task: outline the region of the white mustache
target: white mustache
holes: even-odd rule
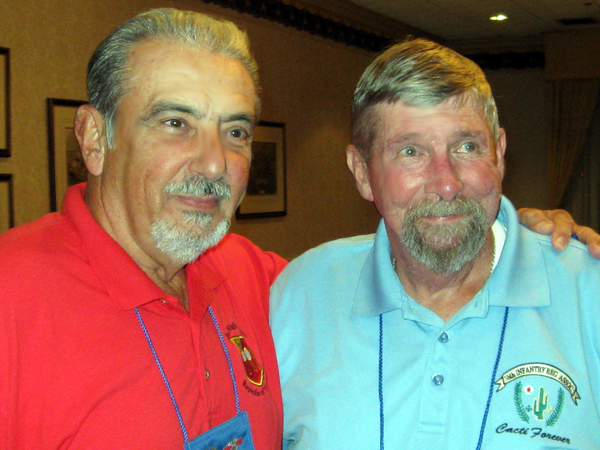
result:
[[[189,177],[180,182],[175,182],[168,185],[165,189],[165,193],[176,195],[203,196],[214,195],[221,199],[227,199],[231,198],[231,191],[228,182],[223,178],[214,181],[201,177]]]

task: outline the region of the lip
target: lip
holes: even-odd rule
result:
[[[212,210],[218,209],[220,203],[220,199],[214,195],[198,197],[184,196],[178,195],[174,197],[178,200],[178,202],[191,209],[207,211]]]
[[[432,225],[444,225],[453,223],[458,222],[464,219],[464,215],[449,215],[445,216],[425,216],[421,219],[425,221]]]

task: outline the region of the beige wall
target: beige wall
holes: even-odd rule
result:
[[[246,220],[233,224],[233,230],[247,236],[261,246],[290,258],[319,243],[338,237],[374,231],[377,220],[371,206],[358,197],[345,165],[344,148],[350,137],[349,105],[353,89],[361,73],[372,58],[372,54],[319,38],[276,24],[196,1],[161,2],[138,0],[115,2],[48,0],[2,0],[0,4],[0,46],[9,48],[11,53],[12,158],[0,158],[0,172],[13,174],[16,224],[21,224],[34,219],[49,211],[49,191],[46,98],[85,99],[85,70],[88,59],[96,46],[116,25],[145,9],[161,6],[173,6],[227,16],[248,31],[260,66],[263,89],[263,120],[285,122],[287,137],[288,216],[280,218]]]
[[[286,123],[288,216],[280,218],[237,221],[233,226],[234,231],[246,236],[266,249],[273,249],[290,259],[314,245],[339,237],[373,232],[377,222],[373,207],[359,197],[345,163],[345,147],[350,141],[350,106],[353,90],[363,70],[373,58],[370,54],[263,21],[258,26],[247,26],[261,70],[264,93],[262,119]]]

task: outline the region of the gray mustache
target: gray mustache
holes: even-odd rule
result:
[[[443,201],[443,200],[418,204],[410,208],[414,213],[414,215],[418,217],[431,216],[439,216],[469,214],[473,214],[481,208],[480,204],[476,201],[472,199],[459,199],[461,198],[449,202]]]
[[[201,177],[190,177],[192,178],[187,178],[180,182],[175,182],[168,185],[165,189],[166,193],[174,195],[203,196],[214,195],[221,199],[229,199],[231,196],[231,191],[228,182],[223,178],[214,181]]]

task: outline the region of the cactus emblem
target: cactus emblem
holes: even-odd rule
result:
[[[533,413],[538,421],[544,421],[545,414],[550,413],[553,408],[547,410],[548,406],[548,395],[546,392],[544,387],[541,387],[539,391],[539,397],[536,399],[534,399],[534,404]]]
[[[549,427],[556,426],[567,406],[569,395],[574,405],[578,407],[578,402],[581,398],[575,381],[566,373],[558,367],[542,363],[528,363],[513,367],[501,376],[495,383],[498,387],[496,392],[500,392],[510,383],[514,382],[513,402],[519,419],[523,422],[535,425],[531,421],[543,422]],[[549,395],[546,387],[550,380],[558,383],[557,395]],[[546,377],[543,381],[528,377]],[[536,381],[542,381],[546,386],[537,385]],[[555,404],[550,404],[552,399]]]

